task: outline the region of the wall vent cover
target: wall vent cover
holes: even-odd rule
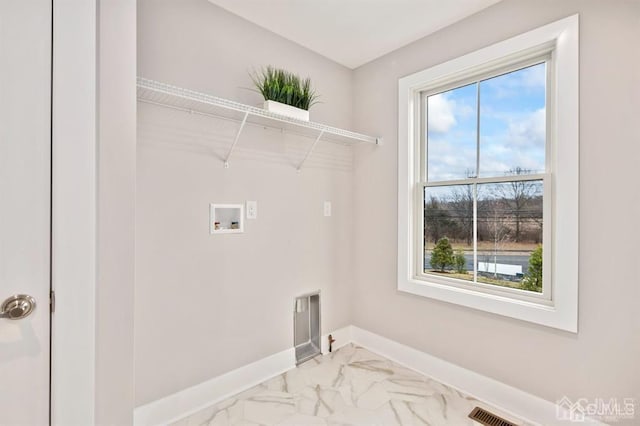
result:
[[[479,407],[475,407],[469,415],[469,419],[470,418],[484,425],[489,426],[516,426],[515,424],[500,417],[494,414]]]

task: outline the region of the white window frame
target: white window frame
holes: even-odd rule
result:
[[[416,152],[421,162],[420,169],[416,171],[415,177],[417,189],[414,194],[415,199],[413,203],[415,223],[414,229],[424,229],[424,217],[423,213],[424,203],[423,191],[427,188],[462,185],[474,185],[474,215],[477,210],[477,185],[519,181],[542,181],[544,190],[543,197],[543,246],[552,248],[552,212],[551,169],[553,165],[552,156],[552,136],[554,106],[553,99],[546,99],[545,171],[541,173],[485,177],[480,176],[450,180],[441,180],[429,181],[427,177],[427,149],[428,143],[425,132],[425,103],[429,96],[476,83],[542,63],[546,63],[546,92],[551,93],[554,87],[553,74],[553,44],[546,44],[520,53],[514,62],[506,65],[501,60],[493,69],[485,65],[479,74],[470,73],[469,77],[444,86],[430,85],[422,88],[420,95],[420,106],[415,109],[416,120],[420,120],[420,140],[416,142]],[[425,272],[422,263],[424,259],[424,250],[418,250],[424,243],[422,232],[414,233],[415,279],[446,285],[454,285],[473,290],[547,304],[551,304],[551,268],[547,265],[552,265],[551,250],[543,250],[543,289],[541,293],[452,278]],[[474,216],[474,264],[477,265],[477,232],[476,219]],[[476,172],[481,162],[476,157]],[[479,127],[480,120],[476,120]]]
[[[579,121],[579,23],[578,15],[574,15],[400,79],[399,85],[398,174],[398,290],[405,292],[448,302],[577,333],[578,294],[578,257]],[[421,146],[421,98],[425,92],[436,87],[440,88],[538,57],[550,53],[548,78],[546,163],[547,171],[544,175],[544,245],[549,248],[544,251],[544,273],[545,289],[542,295],[475,284],[463,285],[461,280],[449,280],[423,273],[421,261],[423,256],[422,233],[423,192]]]

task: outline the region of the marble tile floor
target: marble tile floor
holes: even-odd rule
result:
[[[297,367],[230,398],[173,423],[172,426],[229,425],[457,425],[480,425],[467,417],[475,406],[481,406],[519,425],[525,425],[524,422],[505,415],[498,410],[431,379],[360,347],[348,345],[332,353],[314,358]]]

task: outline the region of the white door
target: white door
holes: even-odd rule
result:
[[[18,316],[28,310],[29,300],[17,301],[5,307],[0,319],[0,425],[45,425],[49,423],[50,305],[50,236],[51,82],[51,0],[0,0],[0,303],[15,295],[29,295],[35,300],[35,309],[23,319],[11,319],[7,316]]]

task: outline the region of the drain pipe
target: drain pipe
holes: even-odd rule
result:
[[[332,336],[330,333],[328,337],[329,345],[329,352],[332,352],[332,344],[336,341]]]

